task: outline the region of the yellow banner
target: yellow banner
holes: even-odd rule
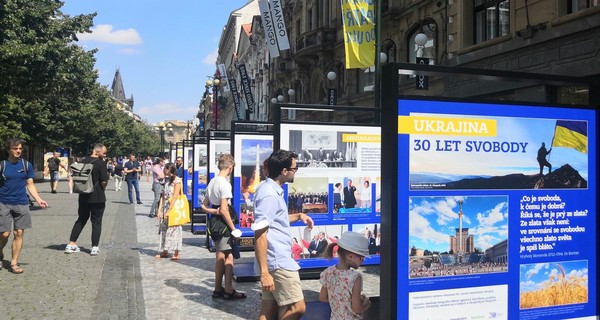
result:
[[[381,141],[381,135],[377,134],[343,134],[342,137],[342,142],[358,142],[365,143],[363,142],[380,143]]]
[[[359,68],[366,68],[374,65],[375,55],[375,33],[374,24],[375,20],[374,7],[374,0],[341,0],[344,38],[346,62],[346,69]]]
[[[427,117],[425,116],[398,116],[398,134],[422,134],[441,135],[464,136],[481,136],[492,137],[497,135],[497,123],[495,119],[458,118]]]

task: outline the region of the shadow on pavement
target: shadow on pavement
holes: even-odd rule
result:
[[[252,311],[251,310],[256,308],[249,308],[248,303],[260,305],[260,297],[256,290],[252,290],[249,292],[244,292],[248,295],[246,299],[234,300],[229,301],[221,299],[213,299],[211,296],[212,290],[195,285],[181,283],[180,279],[165,279],[165,285],[176,289],[183,293],[185,298],[193,302],[200,303],[210,307],[232,315],[238,317],[247,319],[256,318],[257,315],[253,317],[248,313]]]

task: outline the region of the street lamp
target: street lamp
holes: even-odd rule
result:
[[[218,129],[219,123],[219,115],[218,94],[221,81],[218,77],[208,76],[209,78],[206,82],[207,89],[208,88],[213,87],[213,96],[214,94],[212,107],[214,118],[214,127],[212,128]]]
[[[173,130],[171,122],[165,125],[165,123],[161,121],[155,129],[160,132],[159,133],[161,138],[161,148],[159,156],[164,158],[165,135],[165,132],[169,131],[172,132]]]
[[[337,104],[337,88],[336,90],[335,85],[334,83],[334,87],[329,86],[328,91],[327,100],[327,104],[332,106]],[[337,77],[337,74],[333,71],[331,71],[327,73],[327,79],[331,82],[335,81]]]

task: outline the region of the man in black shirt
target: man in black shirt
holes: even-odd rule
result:
[[[132,192],[135,187],[135,193],[137,201],[137,204],[142,204],[140,197],[139,188],[139,184],[138,175],[141,171],[141,167],[139,162],[136,159],[135,155],[131,154],[128,162],[124,166],[124,173],[126,173],[126,180],[128,188],[128,195],[130,204],[133,204],[133,197]]]
[[[70,237],[70,241],[65,249],[65,253],[78,253],[80,250],[76,243],[79,236],[88,219],[90,219],[92,224],[92,234],[91,238],[92,244],[90,255],[94,256],[99,254],[99,244],[101,233],[102,219],[105,208],[105,204],[106,200],[105,191],[109,178],[106,164],[103,159],[107,151],[103,144],[95,144],[90,157],[84,158],[81,163],[93,163],[92,175],[92,179],[94,186],[94,190],[88,194],[80,193],[78,201],[79,206],[78,211],[78,218],[73,227]]]

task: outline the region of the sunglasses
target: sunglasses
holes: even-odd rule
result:
[[[297,172],[299,168],[297,167],[288,167],[290,168],[285,168],[289,171],[293,171],[294,173]]]

